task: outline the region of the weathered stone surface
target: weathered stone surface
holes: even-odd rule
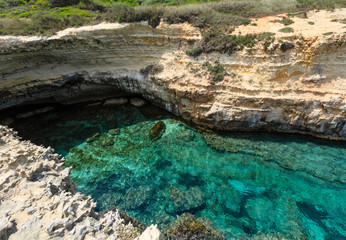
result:
[[[58,154],[55,154],[51,148],[45,148],[41,146],[37,146],[27,141],[21,141],[14,131],[6,127],[0,126],[0,167],[0,217],[0,239],[7,239],[77,239],[133,239],[137,237],[139,231],[130,224],[125,224],[118,211],[110,211],[104,215],[94,212],[96,204],[88,197],[74,191],[74,186],[68,177],[71,169],[62,167],[64,159],[60,159]]]
[[[11,232],[15,227],[14,223],[8,219],[10,218],[5,216],[1,218],[0,219],[0,239],[8,239],[11,234]]]
[[[130,102],[133,106],[139,107],[143,107],[142,106],[146,105],[147,102],[145,100],[138,98],[132,98],[131,97]]]
[[[137,240],[159,240],[160,238],[160,232],[158,228],[157,229],[157,225],[152,225],[148,227]]]
[[[115,98],[113,99],[109,99],[105,101],[104,105],[122,105],[127,103],[128,101],[128,99],[124,98]]]

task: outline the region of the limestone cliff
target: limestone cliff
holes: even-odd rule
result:
[[[245,48],[230,55],[213,52],[196,57],[186,56],[185,51],[187,47],[200,41],[202,36],[199,30],[187,24],[170,25],[162,23],[155,29],[145,23],[121,24],[103,24],[62,31],[51,37],[0,37],[0,109],[4,109],[22,104],[42,102],[60,102],[65,104],[102,99],[134,93],[138,94],[173,113],[199,124],[218,129],[229,130],[239,129],[256,130],[296,131],[338,139],[346,139],[346,44],[345,25],[340,21],[331,21],[335,19],[345,19],[346,9],[332,11],[308,12],[308,18],[304,19],[293,17],[292,33],[283,33],[278,30],[284,27],[278,20],[282,15],[252,20],[255,24],[236,28],[234,33],[240,34],[267,32],[276,33],[274,42],[270,43],[269,50],[265,41],[260,41],[252,48]],[[206,60],[212,64],[218,61],[225,67],[227,73],[222,81],[214,81],[205,65]],[[309,24],[313,20],[314,25]]]

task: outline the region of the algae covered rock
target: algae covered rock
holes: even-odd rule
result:
[[[100,133],[97,133],[92,136],[86,139],[86,142],[89,143],[96,141],[100,136]]]
[[[219,240],[224,239],[223,235],[218,231],[214,229],[210,221],[204,218],[199,218],[197,219],[192,215],[188,213],[184,213],[174,222],[164,232],[161,239],[174,240],[184,240],[188,239],[195,240]]]
[[[275,211],[275,207],[271,201],[267,198],[251,198],[253,199],[248,199],[247,204],[246,202],[245,208],[249,215],[251,219],[255,220],[256,222],[257,228],[264,230],[270,228],[274,224],[276,216]]]
[[[98,203],[97,207],[100,209],[107,209],[113,206],[117,206],[122,202],[123,196],[121,193],[117,193],[111,191],[104,194],[99,197],[98,196],[97,203]]]
[[[175,208],[177,212],[182,212],[187,211],[198,208],[204,205],[205,203],[205,198],[204,194],[199,187],[192,187],[186,191],[182,191],[179,189],[173,187],[169,189],[170,198],[173,203],[174,207]]]
[[[99,143],[103,146],[105,147],[110,146],[114,144],[114,142],[112,138],[105,134],[103,135],[99,138]]]
[[[114,128],[116,129],[111,129],[107,132],[110,132],[108,133],[114,136],[117,135],[119,135],[120,131],[120,129],[118,128]]]
[[[155,140],[159,139],[162,135],[164,133],[165,129],[166,126],[164,122],[160,120],[161,121],[159,121],[153,126],[149,132],[149,138],[153,140]]]
[[[133,187],[128,190],[125,196],[125,203],[124,205],[125,209],[136,209],[146,205],[149,204],[151,197],[153,193],[153,188],[149,186],[141,186],[137,188],[133,188]]]
[[[223,186],[223,189],[222,200],[224,203],[226,208],[231,211],[234,212],[239,213],[241,206],[242,201],[242,197],[241,193],[231,186]]]

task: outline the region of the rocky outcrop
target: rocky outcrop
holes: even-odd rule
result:
[[[91,101],[129,94],[137,94],[177,115],[201,125],[223,130],[270,130],[294,132],[301,132],[338,139],[345,139],[346,135],[346,80],[346,45],[344,23],[331,20],[345,18],[345,9],[333,11],[310,12],[307,19],[293,18],[292,33],[283,33],[278,30],[284,27],[278,20],[283,16],[276,16],[253,20],[258,26],[251,25],[238,27],[234,32],[243,34],[265,32],[272,32],[276,33],[274,42],[259,41],[253,48],[246,48],[231,55],[215,53],[203,54],[198,57],[186,56],[185,51],[188,46],[200,41],[201,37],[200,31],[187,24],[169,25],[162,23],[155,29],[145,23],[121,24],[104,24],[65,30],[52,37],[0,37],[0,110],[23,104],[43,102],[58,102],[66,104],[84,101]],[[226,70],[225,76],[216,81],[206,66],[205,61],[212,63],[219,61]],[[329,29],[332,33],[322,34]]]
[[[0,126],[0,197],[1,201],[0,208],[0,239],[116,239],[134,239],[139,236],[139,231],[130,224],[125,225],[118,211],[110,211],[103,215],[93,211],[96,204],[92,201],[90,196],[85,196],[75,191],[69,177],[70,168],[62,168],[64,158],[60,159],[58,154],[53,153],[52,149],[34,145],[27,141],[21,141],[14,131],[6,127]],[[153,239],[158,239],[159,233],[156,226],[152,226],[145,231],[145,236],[153,235]],[[141,235],[140,239],[145,239]]]

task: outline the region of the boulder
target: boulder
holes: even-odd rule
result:
[[[261,231],[265,231],[272,227],[276,219],[275,211],[275,207],[271,201],[267,198],[255,198],[251,199],[248,199],[247,204],[246,202],[245,208],[251,219],[255,220],[257,226]]]
[[[231,186],[228,187],[223,190],[223,198],[225,205],[225,207],[233,212],[237,212],[237,214],[240,210],[241,205],[242,197],[241,193]]]
[[[86,142],[89,143],[96,141],[100,136],[100,133],[95,133],[93,136],[86,139]]]
[[[116,129],[111,129],[107,132],[110,134],[114,136],[119,134],[120,133],[120,129],[118,128],[114,128]]]
[[[153,140],[155,140],[159,139],[162,135],[164,133],[165,129],[166,126],[164,122],[160,120],[161,121],[159,121],[153,126],[149,132],[149,138]]]
[[[199,218],[197,219],[192,215],[188,213],[184,213],[174,222],[171,224],[163,234],[163,239],[186,240],[184,239],[197,240],[204,240],[202,239],[209,240],[218,240],[225,239],[221,233],[213,228],[211,222],[204,218]]]
[[[160,238],[160,232],[156,225],[152,225],[148,227],[136,240],[159,240]]]
[[[148,204],[149,203],[152,196],[153,190],[153,188],[149,186],[141,186],[137,188],[132,187],[126,192],[124,204],[125,209],[130,209],[128,210],[139,208]]]
[[[205,197],[203,192],[197,187],[192,187],[186,191],[181,191],[180,189],[172,187],[169,191],[171,201],[173,202],[174,207],[177,212],[183,212],[198,208],[205,204]]]
[[[15,224],[11,221],[10,222],[9,217],[5,217],[7,216],[0,218],[0,239],[8,239],[10,234],[11,234],[11,231],[15,228]]]
[[[132,98],[131,100],[130,98],[130,102],[133,106],[140,107],[141,107],[147,104],[147,102],[145,100],[137,98]]]

